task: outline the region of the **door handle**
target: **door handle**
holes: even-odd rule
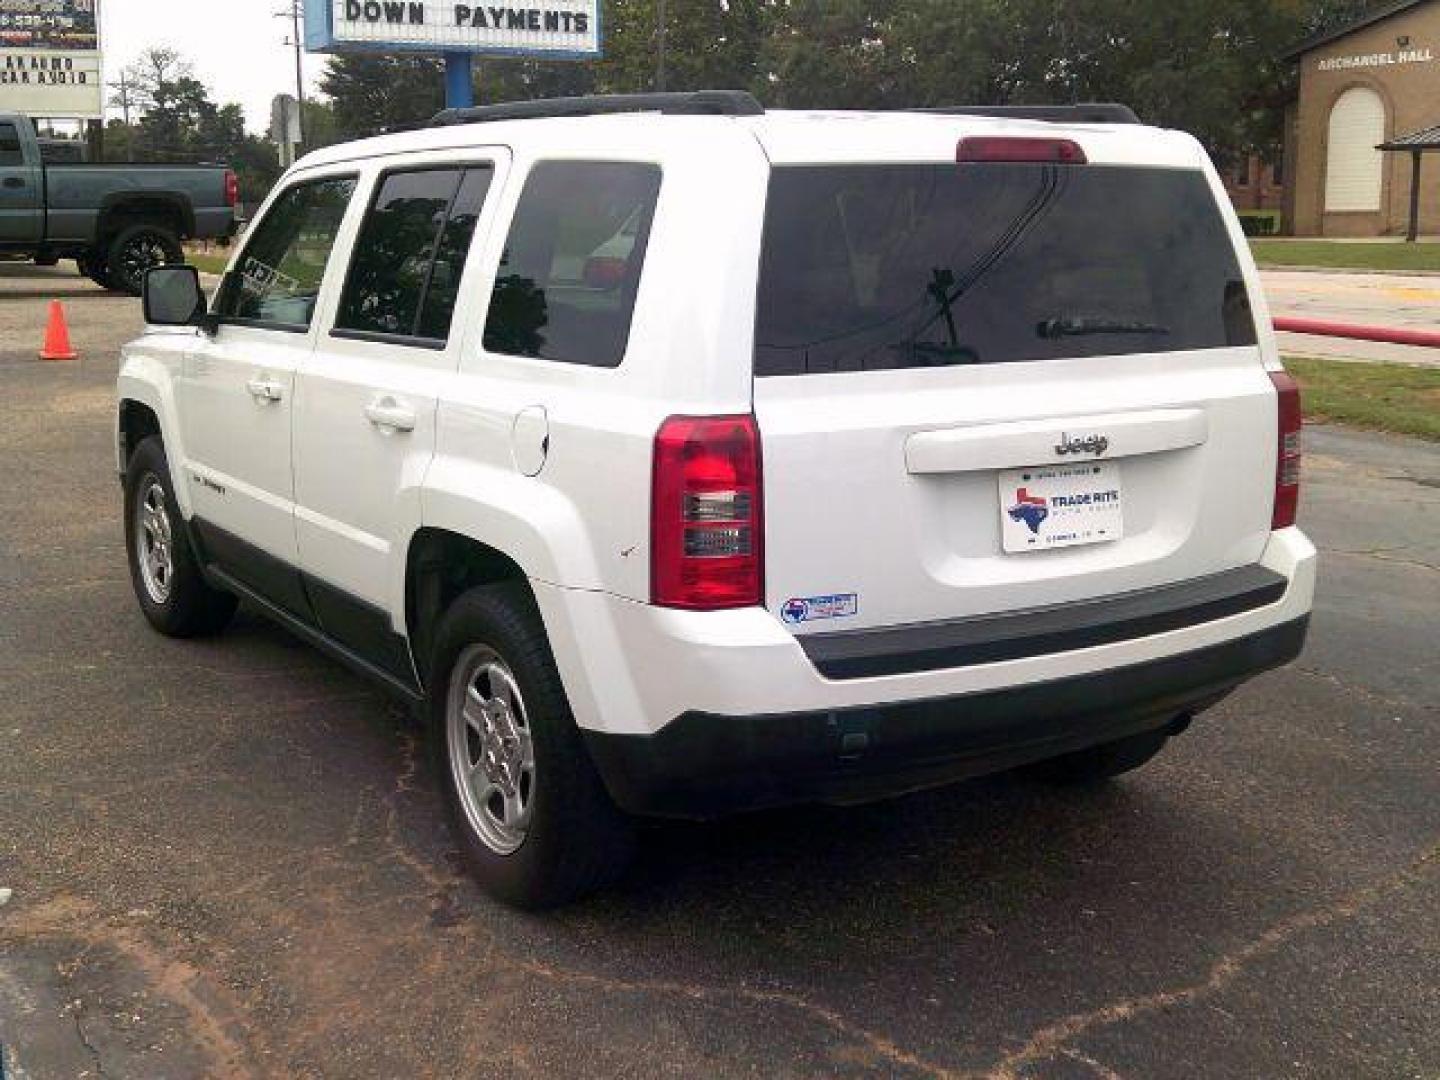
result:
[[[280,402],[284,395],[284,385],[277,381],[263,378],[249,381],[247,385],[248,391],[258,403]]]
[[[417,422],[416,414],[412,409],[399,403],[393,397],[385,396],[367,405],[364,411],[366,416],[373,425],[380,429],[398,432],[410,432],[415,429]]]

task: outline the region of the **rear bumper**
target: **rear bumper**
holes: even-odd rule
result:
[[[652,736],[585,734],[606,785],[621,806],[632,813],[705,818],[747,809],[809,801],[851,802],[883,797],[998,771],[1156,728],[1210,706],[1255,674],[1285,664],[1299,655],[1305,640],[1308,616],[1248,636],[1194,652],[1121,668],[1006,689],[890,705],[774,715],[725,716],[689,711]]]
[[[1066,610],[1031,609],[1024,617],[923,628],[921,639],[904,632],[846,636],[832,652],[791,632],[777,614],[757,608],[704,614],[662,609],[614,596],[532,582],[572,711],[616,797],[632,810],[690,815],[803,799],[865,798],[1000,769],[1168,722],[1177,714],[1202,708],[1251,675],[1287,661],[1299,650],[1313,599],[1317,553],[1303,533],[1293,528],[1271,534],[1255,573],[1109,599],[1107,622],[1085,601]],[[861,758],[836,772],[837,751]]]

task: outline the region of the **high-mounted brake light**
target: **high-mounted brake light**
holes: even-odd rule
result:
[[[1067,139],[1016,137],[978,136],[963,139],[957,146],[957,162],[964,163],[988,162],[993,163],[1041,163],[1081,165],[1087,163],[1087,157],[1078,143]]]
[[[1278,451],[1272,529],[1277,530],[1296,525],[1301,478],[1302,442],[1302,416],[1300,388],[1295,379],[1283,371],[1269,373],[1277,393],[1278,433]]]
[[[239,183],[237,174],[232,170],[227,170],[225,177],[225,197],[226,205],[232,208],[237,207],[239,202]]]
[[[660,606],[696,610],[717,610],[763,604],[763,552],[764,526],[760,436],[754,416],[746,415],[714,417],[673,417],[665,421],[655,438],[652,498],[651,602]]]

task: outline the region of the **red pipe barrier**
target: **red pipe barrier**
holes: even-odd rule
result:
[[[1440,331],[1367,326],[1298,318],[1274,318],[1275,331],[1434,348],[1440,348]]]

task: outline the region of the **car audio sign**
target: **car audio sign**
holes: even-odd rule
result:
[[[437,53],[485,53],[582,59],[598,57],[602,51],[600,0],[549,0],[528,4],[461,3],[450,0],[306,0],[307,45],[312,51],[329,52],[356,50],[388,51],[403,50]]]
[[[0,0],[0,111],[14,111],[43,117],[97,119],[103,117],[103,80],[99,33],[99,0]]]

